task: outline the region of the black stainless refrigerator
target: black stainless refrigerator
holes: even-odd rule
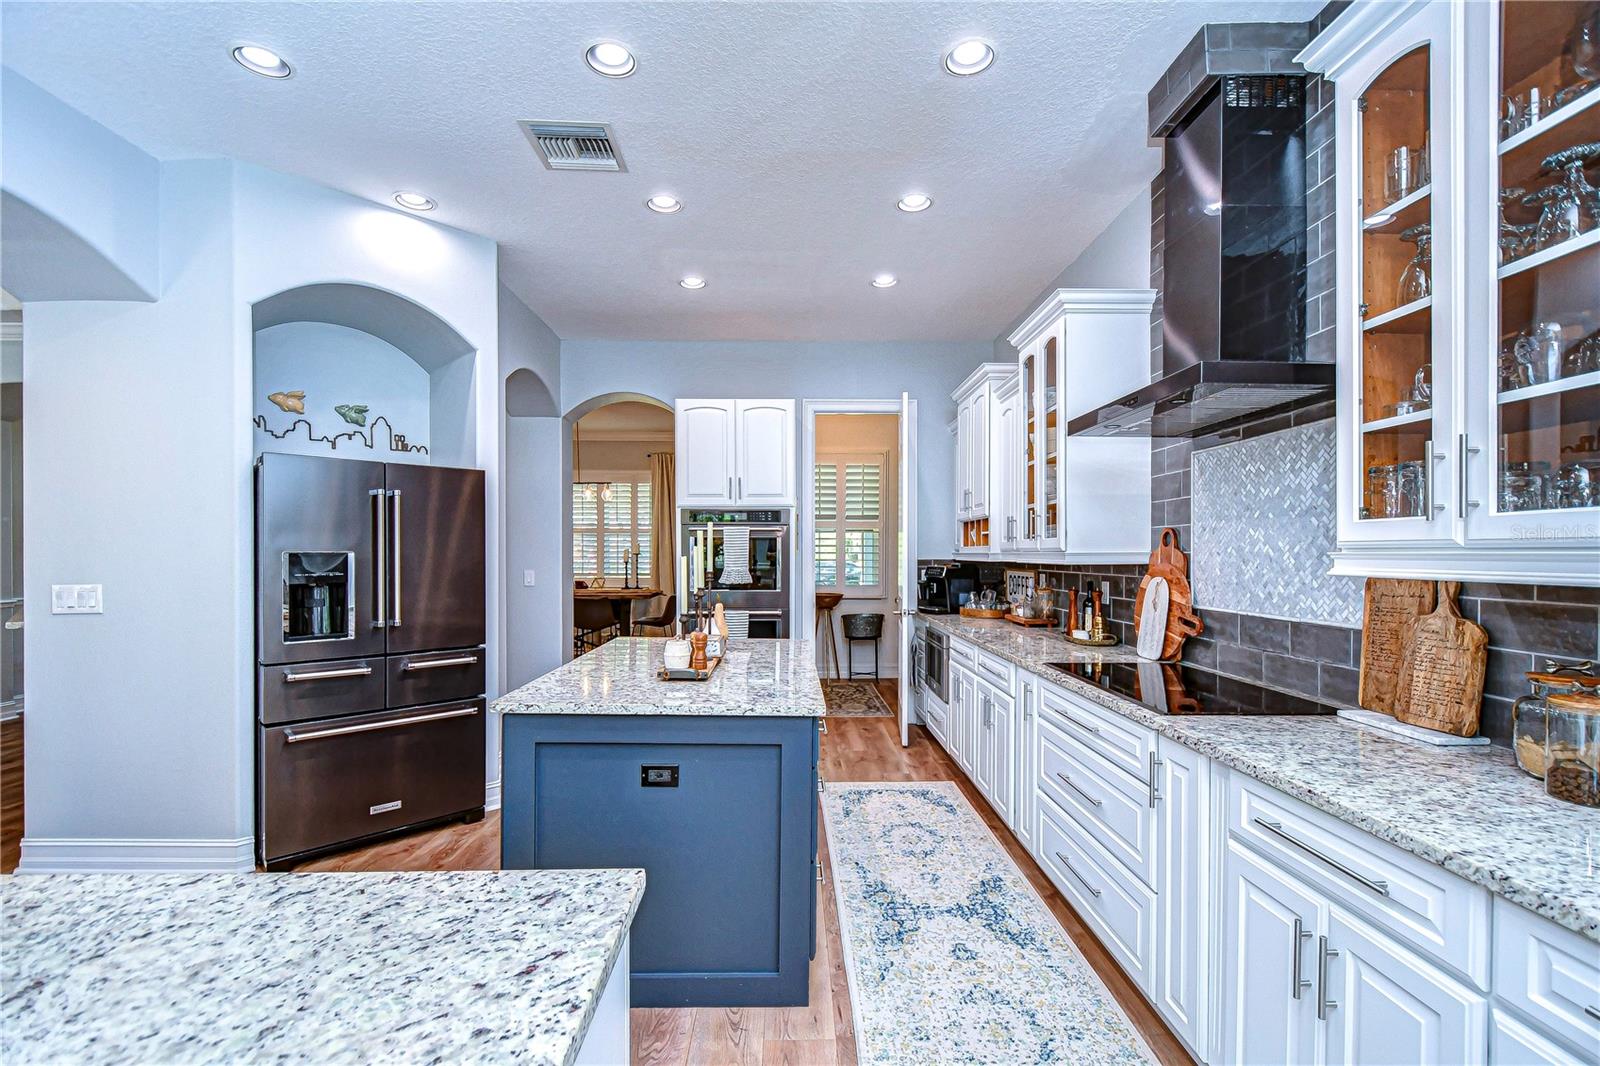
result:
[[[256,463],[257,659],[257,847],[259,860],[271,870],[359,841],[426,823],[482,817],[485,795],[485,484],[483,471],[269,453]]]

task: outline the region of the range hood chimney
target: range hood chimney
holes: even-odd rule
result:
[[[1149,95],[1150,136],[1165,138],[1163,372],[1149,385],[1069,421],[1072,435],[1191,437],[1220,431],[1332,397],[1335,372],[1332,362],[1307,362],[1305,341],[1306,249],[1304,72],[1292,59],[1309,40],[1309,26],[1299,23],[1208,25],[1198,34]]]

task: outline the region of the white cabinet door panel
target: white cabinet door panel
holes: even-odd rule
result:
[[[1318,1024],[1314,1003],[1315,936],[1322,926],[1325,907],[1316,895],[1276,868],[1230,840],[1225,858],[1223,928],[1220,940],[1222,984],[1221,1039],[1222,1062],[1282,1066],[1317,1062]]]
[[[678,495],[679,506],[731,504],[735,498],[735,402],[731,400],[682,400],[677,403],[675,443]]]
[[[790,400],[740,400],[735,402],[737,437],[735,480],[735,497],[742,506],[792,506],[794,502],[793,480],[794,464],[794,402]]]
[[[1207,1041],[1207,1017],[1212,989],[1205,966],[1211,944],[1212,894],[1209,872],[1213,821],[1210,815],[1211,776],[1208,758],[1164,738],[1158,738],[1159,764],[1155,860],[1157,907],[1155,984],[1151,996],[1168,1023],[1193,1050],[1203,1048]]]

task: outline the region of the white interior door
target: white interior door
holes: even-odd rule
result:
[[[912,617],[916,610],[917,564],[916,533],[916,498],[917,442],[914,403],[904,391],[900,401],[897,529],[898,551],[898,600],[897,613],[899,617],[898,652],[898,715],[902,746],[909,745],[910,716],[913,712],[912,691],[912,643],[915,633]]]

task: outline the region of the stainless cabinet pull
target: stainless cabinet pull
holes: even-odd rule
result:
[[[1327,1021],[1328,1012],[1339,1007],[1337,1002],[1327,998],[1327,961],[1340,955],[1339,951],[1329,946],[1327,936],[1318,936],[1318,970],[1316,999],[1317,1017],[1319,1021]]]
[[[733,478],[729,475],[728,481],[727,496],[731,501],[734,497]]]
[[[744,497],[742,482],[742,476],[736,477],[737,493],[737,497],[741,499]]]
[[[1369,878],[1330,856],[1303,842],[1285,831],[1280,823],[1257,816],[1252,819],[1254,824],[1270,832],[1299,849],[1314,857],[1360,884],[1379,894],[1387,897],[1390,892],[1386,881]]]
[[[1149,798],[1148,806],[1154,810],[1161,797],[1158,787],[1157,771],[1162,762],[1152,751],[1148,757],[1147,785]]]
[[[1469,446],[1467,433],[1459,433],[1458,440],[1457,465],[1458,469],[1458,518],[1465,520],[1468,509],[1479,507],[1479,501],[1467,499],[1468,482],[1467,457],[1478,453],[1478,448]]]
[[[375,604],[373,623],[375,628],[382,628],[388,625],[387,590],[389,577],[388,562],[387,499],[386,490],[374,489],[369,491],[374,506],[375,544],[374,586]]]
[[[474,655],[466,655],[433,660],[419,661],[407,661],[401,669],[405,672],[409,672],[476,664],[480,660]]]
[[[402,626],[402,581],[403,559],[402,532],[402,490],[391,490],[393,501],[393,510],[391,531],[392,539],[392,613],[390,625],[397,628]]]
[[[1423,517],[1431,522],[1435,514],[1433,479],[1434,454],[1432,437],[1424,441],[1423,453],[1424,457],[1423,506]]]
[[[1103,806],[1103,801],[1090,795],[1078,786],[1068,777],[1064,773],[1057,771],[1056,776],[1065,784],[1084,799],[1097,808]]]
[[[1056,850],[1055,855],[1064,866],[1094,898],[1100,898],[1102,894],[1101,890],[1095,888],[1073,867],[1068,859],[1060,852]]]
[[[298,733],[291,729],[284,730],[284,738],[287,743],[291,743],[386,729],[465,716],[476,716],[478,708],[469,706],[436,713],[327,729],[309,733]]]
[[[1309,980],[1301,977],[1303,961],[1303,943],[1311,938],[1312,933],[1304,928],[1302,919],[1296,917],[1293,924],[1293,935],[1291,949],[1291,994],[1293,999],[1299,1000],[1304,990],[1309,989],[1313,983]]]
[[[1585,1005],[1583,1010],[1586,1015],[1595,1020],[1600,1022],[1600,1007],[1589,1005]]]
[[[293,683],[322,680],[370,676],[373,672],[371,666],[360,666],[302,673],[296,673],[285,669],[282,679],[287,683]]]
[[[1081,722],[1064,711],[1058,711],[1062,718],[1087,733],[1096,737],[1100,736],[1100,731],[1096,728],[1092,726]]]

